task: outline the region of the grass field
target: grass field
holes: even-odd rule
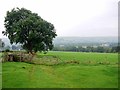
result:
[[[37,57],[33,59],[33,64],[26,63],[22,62],[6,62],[2,64],[2,87],[5,88],[117,88],[118,86],[118,54],[110,53],[89,53],[71,52],[48,52],[50,53],[46,54],[37,53]]]
[[[2,57],[1,58],[2,54],[1,52],[0,55],[0,90],[2,87],[2,65],[1,61]]]

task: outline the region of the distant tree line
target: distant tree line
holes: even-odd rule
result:
[[[107,53],[115,53],[120,52],[120,46],[106,47],[99,46],[97,47],[88,46],[84,47],[80,46],[55,46],[53,49],[53,51],[68,51],[81,52],[94,52]]]
[[[55,44],[53,49],[51,50],[56,51],[66,51],[81,52],[93,52],[108,53],[116,53],[120,52],[120,44],[116,43],[108,43],[109,46],[102,46],[101,47],[102,43],[84,43],[78,44],[80,43],[76,44],[72,44],[68,43],[70,44]],[[5,51],[6,49],[13,50],[23,50],[22,45],[18,44],[19,45],[14,44],[10,46],[8,45],[5,46],[4,42],[0,39],[0,47],[4,49]]]
[[[0,51],[2,51],[2,50],[5,45],[5,44],[2,40],[1,38],[0,40]]]

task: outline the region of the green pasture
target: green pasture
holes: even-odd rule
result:
[[[118,86],[118,54],[116,53],[89,53],[71,52],[48,52],[48,54],[45,54],[37,53],[37,55],[31,63],[19,62],[4,62],[2,65],[2,87],[5,88],[117,88]],[[71,64],[71,61],[76,61],[80,63],[76,63],[72,62]]]
[[[104,64],[105,63],[114,64],[118,63],[118,54],[116,53],[90,53],[76,52],[49,52],[48,54],[44,54],[38,53],[38,58],[41,58],[47,56],[48,58],[55,57],[62,62],[67,61],[73,60],[78,61],[80,62],[78,63],[86,63],[87,65],[87,62],[91,62],[88,64],[92,63],[91,64],[103,63]]]
[[[1,64],[2,56],[1,58],[2,54],[1,52],[0,55],[0,90],[2,87],[2,62]]]

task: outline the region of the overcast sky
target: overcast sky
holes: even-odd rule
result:
[[[5,30],[4,25],[4,18],[6,15],[6,11],[10,10],[13,8],[17,7],[21,8],[23,7],[32,11],[32,12],[36,13],[44,19],[50,22],[55,26],[58,36],[75,36],[86,37],[93,36],[91,37],[100,36],[117,36],[118,34],[118,1],[120,0],[0,0],[0,37],[4,37],[2,35],[2,31]]]

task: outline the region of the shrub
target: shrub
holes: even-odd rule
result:
[[[8,49],[6,49],[5,52],[10,52],[10,50]]]
[[[12,51],[8,52],[8,49],[6,53],[6,50],[3,54],[3,60],[1,61],[5,62],[8,61],[21,62],[31,61],[32,60],[32,56],[28,54],[26,54],[22,52],[10,52]]]

